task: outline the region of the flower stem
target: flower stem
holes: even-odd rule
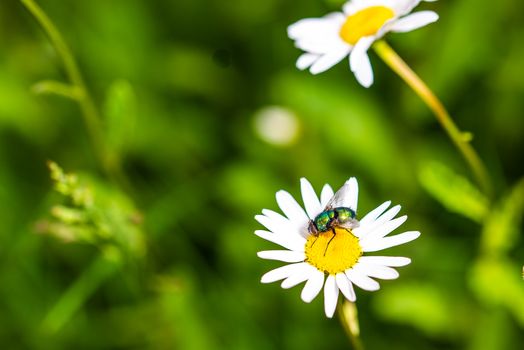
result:
[[[62,62],[67,76],[72,86],[72,90],[76,91],[75,99],[79,104],[89,136],[93,145],[96,156],[105,172],[111,177],[125,187],[129,188],[129,184],[121,168],[120,161],[107,156],[109,153],[104,141],[103,128],[102,122],[100,116],[91,96],[85,84],[77,64],[70,50],[59,31],[51,20],[43,10],[32,0],[20,0],[22,4],[31,14],[36,20],[50,40]]]
[[[486,194],[490,195],[492,189],[489,175],[482,161],[470,143],[471,136],[467,133],[462,132],[455,124],[453,120],[441,102],[423,81],[419,77],[398,55],[384,40],[380,40],[372,46],[381,59],[396,73],[406,82],[431,110],[439,122],[460,152],[466,161],[473,173],[477,181]]]
[[[360,329],[358,319],[358,314],[356,305],[352,302],[344,300],[341,305],[337,308],[340,321],[346,334],[351,342],[354,350],[365,350],[360,339]]]

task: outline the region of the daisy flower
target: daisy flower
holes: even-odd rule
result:
[[[358,184],[356,179],[352,176],[335,195],[329,184],[324,186],[318,199],[312,186],[305,178],[301,178],[301,190],[305,211],[288,192],[282,190],[276,193],[276,200],[284,215],[265,208],[255,219],[268,229],[254,231],[257,236],[282,246],[285,250],[258,251],[259,258],[290,263],[263,274],[261,283],[269,283],[282,280],[281,287],[287,289],[306,281],[301,294],[302,301],[309,303],[324,289],[324,303],[326,317],[332,317],[335,311],[340,291],[347,300],[354,302],[356,297],[353,285],[369,291],[376,291],[381,287],[375,279],[396,279],[400,274],[393,268],[407,265],[412,261],[407,257],[377,256],[367,254],[409,242],[419,237],[420,231],[411,231],[385,237],[407,220],[407,216],[395,217],[400,212],[400,206],[395,206],[387,210],[391,202],[386,202],[370,212],[361,219],[356,219],[358,192]],[[331,221],[324,221],[326,211]],[[343,217],[342,213],[352,213],[347,217]],[[335,210],[337,214],[331,215]]]
[[[438,19],[438,15],[432,11],[422,11],[410,14],[412,10],[422,0],[352,0],[343,5],[343,12],[337,12],[331,13],[321,18],[311,18],[303,19],[293,24],[288,27],[288,36],[295,41],[296,47],[306,52],[299,57],[296,63],[297,68],[303,70],[308,68],[312,74],[317,74],[325,71],[333,66],[349,55],[349,64],[359,83],[365,87],[369,87],[373,82],[373,74],[367,51],[374,42],[389,32],[408,32],[434,22]]]

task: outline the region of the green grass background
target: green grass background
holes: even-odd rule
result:
[[[32,93],[31,86],[43,80],[67,81],[58,56],[37,24],[17,0],[0,3],[0,348],[14,349],[342,349],[350,346],[337,320],[324,318],[322,295],[309,305],[301,302],[299,286],[285,292],[277,284],[261,285],[260,276],[280,263],[258,260],[255,252],[274,247],[252,233],[261,226],[252,218],[264,208],[278,209],[273,194],[282,188],[299,197],[299,177],[306,176],[318,191],[326,181],[337,187],[352,175],[360,180],[360,214],[388,200],[401,204],[409,218],[402,230],[420,230],[422,235],[416,242],[387,250],[385,254],[412,257],[413,264],[400,269],[400,279],[384,282],[379,292],[357,291],[362,338],[368,349],[520,349],[524,341],[524,282],[521,277],[524,254],[522,238],[524,123],[524,3],[516,0],[456,0],[422,4],[419,8],[436,10],[441,18],[437,23],[408,34],[392,34],[386,39],[442,99],[461,128],[474,134],[473,144],[487,164],[495,189],[490,205],[465,179],[470,177],[468,169],[427,108],[371,51],[376,83],[368,90],[358,86],[345,61],[317,77],[293,67],[300,52],[286,36],[286,26],[304,17],[317,17],[337,9],[342,1],[158,0],[70,1],[48,0],[39,2],[67,40],[110,131],[132,190],[123,190],[104,174],[96,159],[77,103],[59,96]],[[53,220],[50,207],[68,202],[55,193],[45,162],[50,159],[78,175],[82,183],[91,188],[104,215],[114,208],[102,222],[124,228],[112,247],[125,253],[115,260],[99,258],[106,244],[65,243],[40,231],[41,223]],[[291,145],[276,146],[261,140],[254,127],[254,115],[262,108],[274,105],[291,110],[299,125],[299,136]],[[125,249],[131,215],[139,212],[144,222],[136,229],[145,242],[141,252]]]

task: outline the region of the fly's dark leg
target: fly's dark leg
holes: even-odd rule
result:
[[[312,248],[314,244],[315,244],[319,237],[319,233],[318,235],[317,233],[316,238],[312,244],[311,243],[311,248]]]
[[[333,232],[333,236],[331,238],[328,242],[327,244],[324,252],[324,256],[325,256],[328,248],[331,242],[334,238],[336,236],[336,232],[334,228],[331,228],[332,232]]]

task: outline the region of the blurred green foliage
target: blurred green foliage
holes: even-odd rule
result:
[[[59,57],[33,18],[18,1],[2,1],[0,9],[0,347],[7,349],[341,349],[349,346],[340,324],[323,316],[321,296],[309,305],[300,301],[298,287],[288,291],[258,282],[261,275],[279,263],[258,260],[256,252],[273,246],[252,234],[259,226],[252,218],[263,208],[278,209],[273,194],[283,188],[298,196],[300,176],[308,177],[318,191],[326,181],[337,187],[350,176],[358,176],[361,188],[359,209],[362,213],[389,199],[402,205],[409,218],[404,230],[420,230],[423,236],[411,244],[388,250],[386,254],[411,256],[414,263],[402,269],[399,281],[385,282],[377,293],[357,291],[362,337],[367,349],[520,349],[524,341],[524,282],[521,277],[524,254],[522,241],[524,121],[521,114],[524,109],[524,3],[516,0],[464,0],[424,3],[418,8],[437,10],[440,21],[413,33],[389,35],[387,40],[443,100],[461,128],[472,133],[474,145],[488,165],[496,188],[494,198],[484,197],[472,184],[465,165],[422,102],[371,53],[376,83],[368,90],[358,85],[344,61],[319,77],[295,70],[294,63],[300,53],[286,36],[286,26],[301,18],[321,16],[338,8],[343,0],[309,0],[300,2],[232,0],[159,1],[123,0],[64,1],[48,0],[40,4],[56,25],[73,52],[103,120],[107,156],[113,166],[121,168],[124,179],[106,174],[96,158],[77,103],[78,91],[69,85]],[[281,107],[288,112],[299,134],[287,143],[270,144],[254,121],[257,112],[269,106]],[[54,167],[52,182],[46,164],[50,158],[66,170]]]

